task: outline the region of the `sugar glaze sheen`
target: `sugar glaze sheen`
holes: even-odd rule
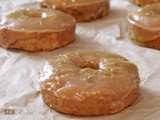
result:
[[[87,51],[82,51],[80,52],[73,52],[60,55],[54,57],[45,62],[44,66],[42,68],[39,73],[39,80],[43,101],[50,107],[60,112],[67,114],[87,116],[94,115],[98,115],[111,114],[119,112],[133,103],[136,99],[139,93],[139,84],[140,80],[138,72],[136,65],[130,62],[126,59],[118,55],[111,53],[107,52]]]

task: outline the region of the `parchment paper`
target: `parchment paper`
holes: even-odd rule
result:
[[[38,52],[34,53],[17,50],[7,50],[0,47],[0,120],[70,120],[68,119],[75,120],[138,120],[160,120],[160,51],[152,49],[141,47],[133,43],[129,40],[128,35],[128,31],[127,26],[126,17],[129,11],[140,9],[133,5],[126,0],[111,0],[111,7],[110,14],[104,18],[91,22],[85,23],[81,23],[77,25],[76,36],[76,40],[71,44],[65,47],[56,50],[43,52]],[[76,51],[79,50],[98,50],[109,51],[117,53],[125,57],[134,63],[138,66],[141,82],[140,87],[141,91],[140,95],[134,104],[117,114],[111,115],[98,116],[88,117],[72,116],[59,113],[51,109],[44,104],[42,100],[37,79],[37,72],[39,68],[43,66],[44,61],[53,56],[71,51]],[[0,16],[5,10],[5,12],[14,8],[23,7],[37,7],[36,3],[32,3],[31,5],[25,4],[28,2],[33,2],[36,0],[0,0]]]

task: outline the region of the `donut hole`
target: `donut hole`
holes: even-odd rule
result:
[[[160,15],[160,10],[158,9],[153,9],[153,12]]]
[[[96,63],[92,61],[88,62],[85,62],[87,63],[80,67],[83,68],[81,69],[88,68],[98,70],[99,69],[99,65]]]
[[[143,11],[142,10],[143,14],[151,16],[156,16],[154,15],[159,16],[160,15],[160,11],[157,9],[154,9],[150,10]]]
[[[151,16],[153,15],[154,18],[156,14],[156,18],[158,16],[160,16],[160,6],[159,8],[160,3],[159,5],[157,4],[159,6],[155,6],[153,3],[153,5],[147,6],[142,9],[141,8],[142,13],[146,13],[144,14]]]
[[[44,13],[42,13],[38,11],[34,12],[35,11],[25,11],[23,12],[24,16],[25,16],[29,18],[43,18],[45,16]]]

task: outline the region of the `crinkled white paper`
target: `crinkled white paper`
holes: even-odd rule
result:
[[[85,23],[81,23],[77,25],[75,42],[67,46],[53,51],[39,52],[35,53],[27,52],[19,50],[7,50],[0,47],[0,120],[71,120],[114,120],[160,120],[160,51],[152,49],[141,47],[133,43],[128,37],[128,32],[126,18],[128,12],[139,9],[139,8],[133,5],[126,0],[111,0],[111,7],[110,14],[104,18],[91,22]],[[71,51],[76,51],[78,50],[105,50],[117,53],[125,57],[137,65],[139,69],[139,73],[141,78],[141,85],[140,83],[141,92],[139,97],[134,104],[117,114],[111,115],[98,116],[88,117],[72,116],[59,113],[51,109],[44,104],[42,100],[37,79],[37,72],[39,68],[43,66],[44,61],[51,57],[55,55],[62,54]],[[5,12],[14,8],[18,5],[17,8],[22,7],[37,7],[37,3],[33,3],[25,4],[29,2],[33,2],[36,0],[0,0],[0,16],[5,10]]]

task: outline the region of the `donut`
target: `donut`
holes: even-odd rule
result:
[[[29,51],[52,50],[66,45],[69,43],[73,42],[75,37],[75,29],[76,23],[75,19],[71,16],[61,12],[61,11],[46,9],[22,9],[20,10],[16,10],[8,13],[2,16],[0,20],[0,46],[7,49],[10,48],[17,49],[21,49]]]
[[[133,12],[128,15],[128,21],[130,29],[130,38],[137,44],[142,46],[156,49],[160,49],[160,11],[160,3],[156,3],[154,4],[148,5],[141,9],[137,11]]]
[[[73,16],[77,21],[78,22],[82,22],[94,20],[105,16],[108,14],[109,10],[109,0],[64,0],[66,1],[62,0],[40,0],[40,6],[43,8],[57,9],[69,14]]]
[[[121,111],[130,105],[135,101],[139,94],[139,86],[140,80],[138,72],[136,65],[132,63],[123,57],[119,55],[104,51],[80,51],[76,52],[71,52],[64,54],[58,55],[51,58],[45,62],[43,67],[39,70],[38,79],[42,96],[44,103],[55,110],[65,114],[85,116],[98,115],[113,114]]]
[[[160,2],[160,0],[130,0],[130,3],[131,1],[134,5],[135,4],[139,6],[143,6],[154,3]]]

